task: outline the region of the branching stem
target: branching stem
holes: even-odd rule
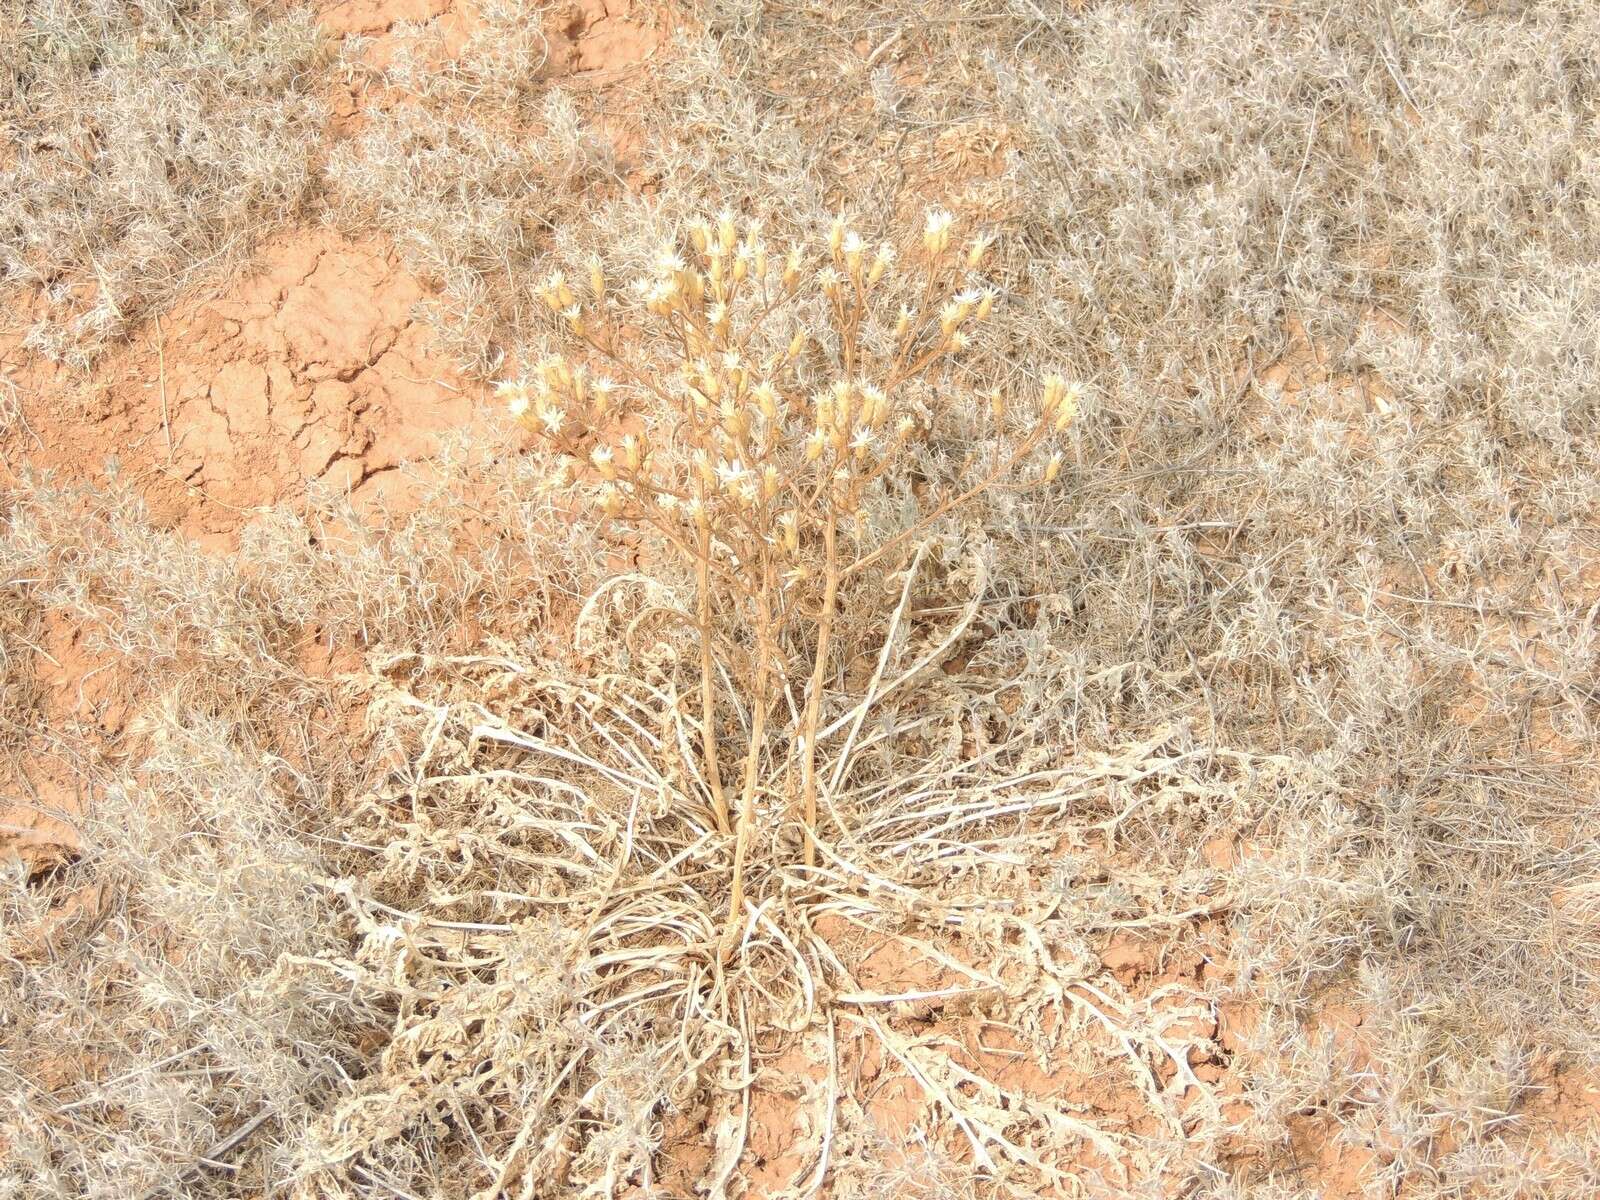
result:
[[[799,733],[801,746],[801,806],[805,840],[805,866],[815,866],[816,851],[815,842],[817,787],[816,775],[817,735],[836,610],[840,577],[837,549],[837,516],[830,502],[824,525],[824,587],[821,610],[818,619],[815,656]]]

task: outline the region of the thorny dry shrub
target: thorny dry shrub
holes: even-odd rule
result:
[[[566,92],[534,90],[549,52],[540,31],[544,6],[514,0],[486,5],[481,23],[458,55],[446,56],[438,30],[417,30],[381,71],[359,65],[359,47],[345,50],[350,69],[368,86],[395,98],[391,106],[367,114],[365,127],[355,138],[334,148],[327,168],[334,218],[353,232],[378,227],[393,236],[408,268],[438,291],[421,309],[465,369],[487,378],[497,370],[507,350],[526,336],[536,314],[522,289],[556,222],[576,204],[581,186],[604,178],[610,168],[610,148],[586,129]]]
[[[695,142],[759,147],[808,180],[794,195],[860,204],[861,188],[893,190],[950,132],[993,131],[1007,150],[1004,175],[986,183],[1010,214],[991,278],[1001,290],[990,333],[1001,354],[1066,362],[1093,386],[1058,493],[990,512],[999,584],[1044,600],[1033,627],[997,631],[973,667],[1059,674],[1074,736],[1095,745],[1182,715],[1205,742],[1295,757],[1323,773],[1328,788],[1296,790],[1239,828],[1233,930],[1237,985],[1219,993],[1268,1013],[1231,1063],[1257,1115],[1230,1144],[1239,1188],[1299,1194],[1290,1134],[1308,1112],[1378,1159],[1362,1187],[1420,1195],[1589,1194],[1595,1131],[1552,1145],[1523,1136],[1555,1070],[1595,1078],[1600,974],[1590,904],[1596,882],[1595,642],[1597,307],[1593,202],[1596,12],[1576,3],[1481,8],[1429,2],[1381,12],[1353,2],[1302,10],[1238,4],[954,4],[908,14],[823,0],[782,6],[710,5],[708,35],[685,51],[675,104],[699,98]],[[1316,1032],[1316,1015],[1331,1000],[1369,1014],[1356,1056]],[[1274,382],[1305,353],[1298,326],[1327,358],[1292,397]],[[924,183],[958,208],[966,184],[931,173]],[[681,146],[658,160],[702,187]],[[832,94],[842,121],[814,118]]]
[[[124,1196],[152,1188],[182,1192],[204,1160],[226,1159],[240,1140],[255,1134],[244,1177],[261,1181],[281,1173],[282,1143],[293,1137],[311,1102],[359,1066],[352,1027],[361,1025],[361,1011],[337,991],[307,988],[286,999],[260,986],[280,954],[324,948],[333,927],[328,904],[302,877],[312,854],[288,810],[320,799],[311,786],[230,720],[176,705],[147,726],[148,750],[137,777],[108,783],[81,829],[83,848],[74,861],[44,881],[6,880],[0,928],[0,1063],[7,1099],[0,1130],[7,1147],[0,1192],[20,1196]]]
[[[209,559],[178,537],[153,533],[135,503],[58,493],[46,485],[7,494],[0,543],[0,584],[29,611],[82,623],[96,648],[127,656],[153,690],[131,730],[140,751],[135,767],[107,757],[72,727],[46,723],[34,706],[9,710],[0,745],[8,767],[23,753],[63,762],[95,802],[75,819],[81,845],[64,865],[31,880],[15,863],[6,877],[0,931],[0,1071],[6,1078],[0,1193],[21,1196],[122,1196],[186,1191],[204,1158],[226,1158],[244,1135],[257,1137],[245,1177],[267,1175],[309,1101],[357,1063],[349,1031],[361,1015],[344,996],[306,992],[287,1005],[258,986],[282,952],[326,946],[332,926],[326,902],[300,878],[317,855],[305,832],[342,771],[295,756],[293,712],[313,704],[319,691],[281,660],[292,640],[265,597],[229,564]],[[37,642],[37,630],[0,627],[6,661],[26,661]]]
[[[1594,1078],[1600,957],[1568,905],[1600,876],[1594,790],[1595,634],[1590,612],[1595,543],[1599,293],[1579,266],[1600,251],[1585,185],[1599,110],[1592,9],[1559,5],[1473,16],[1450,5],[1417,5],[1376,21],[1359,5],[1304,23],[1239,6],[1105,8],[1071,21],[1070,53],[1020,66],[992,57],[999,101],[1027,138],[1014,161],[1027,229],[1026,304],[1005,311],[1018,346],[1074,344],[1106,391],[1084,435],[1083,505],[1033,518],[1062,549],[1039,558],[1054,587],[1079,595],[1086,617],[1073,621],[1086,681],[1117,672],[1115,690],[1084,696],[1084,719],[1113,730],[1185,690],[1204,696],[1200,718],[1228,745],[1295,751],[1325,765],[1333,795],[1274,813],[1257,860],[1241,867],[1235,932],[1241,994],[1267,1013],[1238,1063],[1258,1113],[1248,1133],[1266,1147],[1287,1141],[1286,1118],[1322,1105],[1349,1142],[1379,1155],[1366,1186],[1447,1195],[1469,1184],[1491,1194],[1593,1188],[1571,1159],[1519,1141],[1519,1115],[1549,1084],[1553,1063]],[[1283,353],[1291,320],[1328,350],[1330,378],[1287,403],[1258,379]],[[1331,995],[1366,1010],[1364,1062],[1305,1032],[1305,1021]],[[1478,1177],[1473,1156],[1521,1164]],[[1245,337],[1218,336],[1219,312]]]
[[[344,504],[324,499],[305,518],[279,512],[246,532],[240,554],[226,559],[205,554],[177,534],[154,531],[143,508],[125,493],[64,493],[39,479],[0,497],[0,663],[8,703],[0,730],[0,782],[9,805],[18,759],[58,761],[78,779],[91,806],[73,817],[81,846],[59,866],[32,876],[13,862],[0,891],[0,1060],[6,1100],[0,1115],[0,1195],[24,1197],[232,1196],[279,1187],[297,1163],[307,1121],[367,1070],[367,1044],[384,1017],[318,977],[279,988],[272,973],[282,957],[333,953],[345,946],[330,820],[367,772],[361,739],[342,724],[338,680],[307,673],[301,663],[313,640],[439,651],[478,601],[533,629],[542,622],[560,574],[528,575],[529,547],[463,524],[468,473],[447,454],[432,502],[399,530],[363,528]],[[98,746],[95,732],[47,718],[31,672],[43,613],[73,626],[128,691],[128,725],[116,746]],[[526,484],[510,464],[497,489],[473,491],[473,510],[498,531],[524,527]]]
[[[360,934],[352,955],[284,963],[285,979],[336,981],[395,1014],[380,1068],[317,1129],[306,1195],[358,1195],[367,1187],[491,1197],[606,1193],[655,1178],[667,1119],[693,1116],[713,1153],[698,1186],[724,1197],[740,1167],[761,1063],[799,1045],[830,1070],[810,1099],[812,1133],[791,1186],[815,1188],[835,1170],[860,1170],[869,1128],[837,1082],[840,1039],[865,1034],[925,1092],[956,1152],[1020,1195],[1063,1183],[1086,1145],[1108,1177],[1157,1153],[1057,1098],[1000,1087],[942,1041],[897,1022],[906,1006],[937,999],[1012,1030],[1045,1072],[1069,1053],[1119,1065],[1172,1139],[1215,1121],[1189,1063],[1182,987],[1136,1001],[1103,974],[1084,937],[1129,919],[1114,899],[1102,911],[1069,880],[1049,880],[1049,851],[1064,841],[1110,849],[1135,809],[1182,822],[1264,773],[1289,779],[1287,764],[1195,750],[1172,733],[1084,758],[1063,753],[1063,728],[1046,695],[944,668],[993,599],[989,549],[968,510],[1019,475],[1052,485],[1063,463],[1047,446],[1072,423],[1077,393],[1059,377],[975,395],[961,361],[993,301],[968,283],[988,245],[952,246],[949,215],[932,213],[912,266],[835,222],[820,263],[772,251],[728,214],[665,247],[638,286],[614,290],[599,259],[578,294],[559,273],[541,284],[541,298],[570,332],[575,358],[552,357],[503,391],[552,456],[551,521],[578,496],[632,537],[639,567],[601,582],[575,618],[580,661],[477,655],[381,667],[396,682],[370,714],[401,765],[364,804],[349,839],[375,854],[344,886]],[[926,987],[883,994],[856,979],[867,935],[892,941],[929,965]],[[1215,876],[1200,868],[1153,881],[1131,868],[1121,878],[1172,913],[1199,903]]]
[[[31,350],[82,365],[149,311],[156,311],[204,273],[218,272],[275,223],[298,209],[311,189],[324,112],[316,93],[321,42],[309,13],[235,0],[151,0],[134,6],[113,0],[9,0],[0,7],[0,42],[8,49],[0,63],[0,290],[41,289],[47,303],[28,334]]]

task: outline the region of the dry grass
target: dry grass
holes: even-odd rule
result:
[[[402,530],[351,531],[349,509],[332,500],[317,512],[318,549],[306,524],[284,512],[253,530],[237,558],[207,556],[178,535],[151,531],[146,513],[128,495],[69,494],[32,482],[8,495],[0,539],[0,577],[7,599],[0,643],[9,707],[0,739],[0,768],[57,763],[70,767],[93,806],[78,824],[82,849],[46,873],[9,877],[0,924],[0,1068],[10,1083],[0,1136],[8,1148],[0,1194],[24,1196],[226,1195],[279,1185],[296,1167],[310,1119],[368,1070],[363,1044],[386,1018],[347,989],[320,979],[283,980],[279,962],[340,951],[347,943],[342,900],[328,886],[344,848],[328,823],[371,769],[342,724],[341,680],[307,674],[301,664],[311,640],[439,649],[473,597],[540,621],[538,581],[512,568],[517,556],[496,537],[480,553],[467,553],[459,495],[445,496]],[[91,651],[141,665],[126,681],[131,757],[113,753],[90,723],[50,715],[29,666],[45,612],[70,616]],[[521,522],[512,476],[496,519],[507,525]]]
[[[43,296],[27,338],[30,350],[80,365],[199,278],[221,272],[276,222],[299,210],[313,188],[324,113],[316,89],[324,46],[308,14],[234,0],[162,0],[140,3],[10,0],[0,8],[0,38],[9,48],[0,76],[0,287],[12,298]]]
[[[499,0],[485,6],[481,25],[458,57],[449,57],[436,30],[416,30],[382,71],[361,66],[355,49],[347,49],[348,68],[368,90],[393,98],[391,106],[371,113],[361,134],[333,150],[327,171],[334,217],[347,229],[367,232],[375,226],[393,236],[408,268],[438,291],[425,308],[443,343],[468,370],[491,376],[537,325],[527,283],[555,227],[582,201],[583,189],[607,179],[612,167],[609,145],[585,127],[565,92],[538,87],[550,50],[539,30],[547,6],[523,0]]]
[[[150,533],[138,507],[43,491],[9,497],[1,554],[6,588],[25,614],[72,613],[92,641],[143,664],[153,688],[134,726],[143,752],[132,767],[101,753],[89,727],[47,718],[36,687],[8,715],[3,744],[7,768],[23,758],[69,766],[94,804],[79,823],[82,850],[47,875],[9,880],[3,922],[0,1058],[10,1100],[0,1123],[8,1149],[0,1189],[18,1196],[119,1196],[187,1191],[207,1159],[229,1161],[243,1132],[253,1150],[238,1179],[270,1177],[306,1103],[357,1065],[348,1041],[362,1014],[337,994],[306,995],[285,1006],[262,993],[259,981],[283,952],[327,945],[330,913],[303,878],[315,859],[307,815],[327,804],[345,768],[299,757],[293,713],[316,702],[319,690],[283,663],[289,633],[235,565],[207,559],[177,538]],[[1,627],[8,663],[39,642],[38,622]]]
[[[565,336],[536,293],[548,270],[632,279],[701,211],[728,205],[781,240],[821,237],[839,207],[875,242],[932,202],[1005,234],[985,272],[999,292],[977,359],[938,380],[957,394],[1016,393],[1043,363],[1090,383],[1053,492],[990,491],[963,520],[929,527],[850,613],[850,648],[820,674],[818,854],[782,812],[795,782],[758,771],[745,913],[732,954],[721,951],[738,840],[717,829],[703,735],[715,725],[733,765],[753,744],[758,658],[734,609],[706,641],[693,572],[652,554],[621,579],[607,557],[639,550],[571,521],[571,492],[516,455],[480,479],[461,469],[407,530],[361,531],[350,515],[278,516],[227,562],[198,556],[118,506],[78,525],[72,499],[13,495],[0,558],[5,685],[27,711],[11,747],[42,731],[26,662],[45,610],[68,609],[156,674],[142,766],[88,764],[101,800],[85,853],[59,876],[10,890],[4,1067],[17,1081],[0,1136],[26,1153],[5,1183],[15,1195],[86,1195],[124,1180],[195,1195],[297,1186],[305,1196],[602,1193],[655,1178],[669,1121],[711,1129],[710,1194],[734,1177],[751,1061],[788,1044],[821,1061],[861,1030],[902,1062],[953,1130],[915,1177],[929,1196],[1025,1190],[1110,1137],[1133,1174],[1077,1177],[1091,1193],[1310,1198],[1327,1188],[1298,1157],[1306,1131],[1370,1158],[1364,1196],[1592,1196],[1600,1133],[1536,1122],[1555,1080],[1600,1078],[1600,832],[1594,806],[1597,375],[1593,135],[1600,101],[1590,6],[1327,5],[1314,10],[1159,2],[1085,7],[979,2],[911,13],[875,5],[705,5],[634,118],[651,195],[574,204],[607,166],[584,132],[593,100],[537,83],[537,41],[485,43],[460,67],[401,64],[388,83],[415,93],[337,155],[329,176],[342,220],[380,223],[438,283],[463,357],[484,373],[537,360]],[[908,1034],[896,1001],[855,985],[855,928],[945,948],[975,1010],[1011,1025],[1048,1061],[1083,1045],[1088,1073],[1187,1081],[1150,997],[1114,988],[1095,954],[1110,934],[1160,927],[1178,946],[1222,894],[1229,969],[1183,1003],[1245,1005],[1256,1015],[1227,1067],[1247,1118],[1154,1088],[1143,1135],[965,1079],[936,1043]],[[290,651],[308,625],[365,648],[370,755],[287,754],[274,725],[316,693]],[[825,1166],[841,1194],[914,1194],[866,1117],[822,1081],[804,1097],[815,1118],[794,1185],[804,1195]],[[916,524],[924,498],[959,478],[982,411],[920,446],[901,493],[866,514],[879,537]],[[104,923],[46,962],[23,951],[52,902],[101,882],[117,899]],[[93,1068],[55,1080],[32,1065],[22,1013],[89,1046]],[[807,670],[769,705],[786,734],[804,721]],[[266,1111],[224,1170],[194,1171],[198,1157]],[[1357,1050],[1318,1024],[1331,1002],[1365,1015]],[[497,632],[470,650],[445,649],[468,608]],[[799,306],[824,363],[840,346],[820,306]],[[709,723],[700,698],[705,642],[719,691]],[[1220,874],[1201,854],[1219,836],[1240,852]]]

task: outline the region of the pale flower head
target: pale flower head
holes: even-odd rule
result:
[[[1074,381],[1065,385],[1058,405],[1055,427],[1058,432],[1064,432],[1077,417],[1086,392],[1082,383]]]
[[[530,405],[530,398],[528,386],[523,380],[499,382],[495,386],[496,395],[505,401],[509,411],[514,418],[520,419],[528,412]]]
[[[676,278],[668,277],[649,285],[645,293],[646,308],[657,311],[670,308],[678,296],[680,290]]]
[[[888,242],[884,242],[879,245],[873,261],[868,273],[868,283],[875,285],[882,279],[894,258],[894,249]]]

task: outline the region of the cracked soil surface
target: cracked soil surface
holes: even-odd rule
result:
[[[476,410],[476,393],[430,347],[430,333],[411,316],[424,291],[387,249],[375,243],[353,243],[321,230],[281,236],[261,249],[258,269],[204,298],[192,300],[106,358],[86,385],[36,363],[23,427],[11,436],[21,454],[6,456],[7,470],[51,470],[64,482],[99,482],[114,468],[134,477],[158,521],[210,543],[225,544],[255,511],[301,497],[313,480],[350,495],[357,505],[404,504],[405,485],[394,475],[403,462],[426,460],[445,431],[467,425]]]

